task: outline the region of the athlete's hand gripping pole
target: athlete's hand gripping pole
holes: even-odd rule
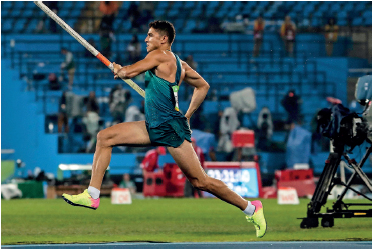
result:
[[[91,45],[82,37],[67,24],[59,17],[45,5],[40,1],[34,1],[35,4],[51,18],[55,21],[81,44],[97,58],[103,63],[112,71],[114,70],[113,64],[104,56]],[[136,83],[129,79],[121,79],[124,81],[137,92],[142,96],[145,97],[145,91],[136,84]]]

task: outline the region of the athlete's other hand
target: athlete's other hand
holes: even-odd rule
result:
[[[190,125],[190,117],[186,117],[187,119],[188,125],[191,132],[192,134],[192,131]]]

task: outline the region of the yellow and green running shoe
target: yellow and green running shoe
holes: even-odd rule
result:
[[[246,218],[248,222],[252,222],[254,224],[256,231],[256,236],[259,238],[263,237],[265,235],[267,227],[267,224],[264,215],[263,207],[261,201],[257,200],[253,201],[250,203],[256,207],[255,210],[254,214],[251,216],[246,216]]]
[[[62,196],[65,201],[69,204],[75,206],[80,206],[96,210],[98,207],[100,202],[100,198],[97,199],[93,199],[90,194],[89,194],[87,189],[82,193],[77,195],[73,195],[63,194]]]

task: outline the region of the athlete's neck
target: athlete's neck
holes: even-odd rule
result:
[[[171,51],[171,45],[167,43],[163,43],[165,44],[161,44],[157,49],[167,51]]]
[[[160,49],[162,50],[171,51],[171,46],[162,46]]]

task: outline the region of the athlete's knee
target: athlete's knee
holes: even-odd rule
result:
[[[110,138],[108,134],[105,130],[101,130],[97,135],[97,144],[96,142],[97,147],[106,147],[110,146],[109,144],[109,140]]]
[[[211,182],[210,177],[205,177],[203,178],[197,178],[190,180],[191,184],[196,188],[204,191],[208,191],[210,188],[212,183]]]

